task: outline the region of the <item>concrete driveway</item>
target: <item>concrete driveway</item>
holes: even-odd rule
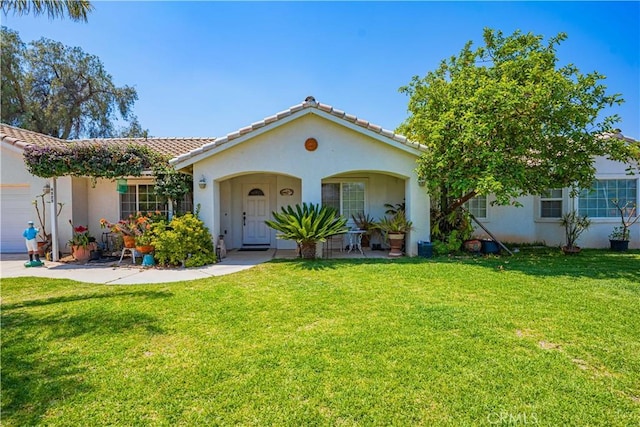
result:
[[[130,260],[123,260],[122,266],[118,266],[117,262],[101,263],[90,262],[85,264],[53,262],[45,261],[44,267],[35,267],[25,268],[24,263],[29,259],[27,254],[0,254],[0,278],[21,277],[40,277],[72,279],[80,282],[117,285],[122,284],[134,284],[161,283],[185,281],[229,274],[245,270],[274,258],[277,254],[277,258],[290,258],[295,256],[294,252],[271,249],[266,251],[250,252],[230,251],[220,263],[203,267],[170,269],[153,267],[149,268],[138,265],[132,265]]]

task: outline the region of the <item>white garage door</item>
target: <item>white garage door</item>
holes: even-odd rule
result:
[[[1,198],[0,203],[1,215],[0,253],[11,253],[26,252],[26,249],[22,233],[27,226],[26,223],[30,219],[35,221],[37,227],[37,220],[30,196],[30,189],[29,184],[10,184],[8,185],[0,185]]]

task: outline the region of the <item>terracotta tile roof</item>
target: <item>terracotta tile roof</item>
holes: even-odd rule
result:
[[[81,144],[90,144],[97,143],[106,144],[125,145],[132,144],[146,146],[156,152],[174,157],[194,150],[203,145],[214,142],[215,138],[163,137],[152,137],[148,138],[116,138],[94,139],[73,140],[69,141],[70,143]]]
[[[4,124],[0,124],[0,140],[1,140],[17,147],[18,148],[23,149],[28,145],[34,144],[37,145],[47,145],[62,146],[66,144],[66,141],[46,135],[31,131],[11,126]]]
[[[269,117],[221,137],[215,139],[215,141],[204,145],[195,150],[181,155],[171,160],[171,164],[182,162],[208,151],[215,149],[228,142],[272,124],[291,116],[304,110],[315,109],[347,122],[358,126],[368,131],[375,133],[412,148],[420,150],[424,150],[425,147],[409,140],[404,136],[360,118],[333,107],[333,106],[317,102],[313,97],[308,97],[305,101]]]
[[[67,141],[31,131],[26,130],[4,124],[0,124],[0,140],[16,146],[18,148],[23,149],[28,145],[42,145],[63,146],[70,143],[79,144],[95,144],[93,143],[124,145],[133,144],[146,146],[159,153],[165,154],[174,157],[189,152],[214,141],[214,138],[190,138],[178,137],[156,138],[115,138],[93,139],[71,140]]]

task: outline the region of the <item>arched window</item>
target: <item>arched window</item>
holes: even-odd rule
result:
[[[259,188],[255,188],[251,190],[250,190],[248,194],[248,196],[264,196],[264,192],[260,189]]]

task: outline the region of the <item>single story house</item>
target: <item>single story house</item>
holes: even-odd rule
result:
[[[305,101],[222,137],[214,138],[151,138],[91,140],[79,141],[115,144],[138,143],[174,157],[171,162],[175,168],[193,176],[193,207],[199,206],[200,217],[210,229],[214,240],[222,235],[228,249],[255,246],[289,249],[296,247],[293,242],[276,239],[276,232],[263,224],[273,211],[302,202],[320,203],[334,207],[348,218],[361,212],[377,219],[385,214],[385,204],[405,203],[408,218],[415,225],[406,242],[407,255],[417,255],[417,241],[430,241],[429,196],[415,174],[416,160],[425,148],[389,130],[308,97]],[[561,245],[565,239],[559,220],[562,214],[575,208],[592,218],[593,225],[578,242],[582,247],[607,247],[609,234],[620,221],[607,201],[615,197],[636,202],[640,199],[639,177],[625,174],[626,165],[604,159],[596,159],[597,179],[594,192],[586,191],[572,199],[567,189],[551,189],[546,196],[528,196],[520,199],[521,207],[491,206],[492,197],[477,197],[468,203],[468,209],[500,239],[509,242],[543,242],[549,245]],[[153,195],[153,176],[128,178],[128,192],[117,194],[115,182],[101,179],[93,186],[88,178],[61,177],[57,181],[57,199],[64,204],[59,219],[59,244],[62,249],[71,234],[68,220],[78,225],[88,225],[90,232],[100,240],[103,231],[99,227],[100,218],[117,220],[137,211],[165,209]],[[1,252],[21,252],[25,250],[21,235],[28,219],[38,220],[32,202],[41,192],[47,180],[31,176],[25,168],[21,153],[27,144],[66,144],[70,142],[0,124],[0,139],[2,143],[1,208]],[[631,248],[640,248],[640,225],[632,229]]]

